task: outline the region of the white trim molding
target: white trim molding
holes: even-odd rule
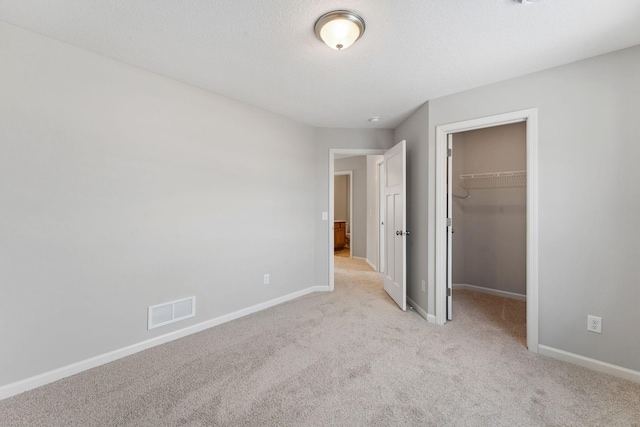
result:
[[[378,271],[377,266],[372,263],[369,259],[365,259],[366,262],[373,270],[377,272]]]
[[[0,400],[4,399],[67,377],[105,364],[139,352],[219,325],[266,309],[311,293],[329,291],[329,286],[314,286],[261,303],[224,315],[166,334],[84,360],[50,371],[12,383],[0,387]]]
[[[435,233],[435,309],[436,323],[441,325],[447,322],[447,285],[446,281],[447,263],[446,228],[447,188],[447,138],[449,134],[526,121],[527,201],[526,211],[527,215],[526,245],[527,250],[527,348],[534,353],[538,353],[539,319],[538,296],[538,114],[537,108],[528,109],[448,124],[436,126],[435,165],[435,221],[433,225]]]
[[[558,349],[543,345],[538,345],[539,354],[559,360],[584,367],[596,371],[608,374],[613,376],[631,381],[636,383],[640,383],[640,372],[594,359],[583,356]]]
[[[408,305],[414,309],[418,314],[430,323],[434,323],[435,325],[436,321],[435,316],[429,314],[422,308],[413,300],[409,297],[407,295],[407,301]]]
[[[495,289],[483,287],[467,284],[452,284],[452,288],[455,289],[468,290],[487,294],[522,301],[526,301],[526,295]]]

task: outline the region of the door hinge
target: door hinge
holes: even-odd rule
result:
[[[452,157],[452,150],[453,149],[449,148],[447,150],[447,157]]]
[[[452,226],[452,220],[451,218],[447,218],[447,226],[450,226],[448,227]]]
[[[447,296],[450,297],[452,295],[451,288],[447,288]]]

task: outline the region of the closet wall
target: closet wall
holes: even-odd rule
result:
[[[488,188],[469,190],[470,197],[465,199],[453,197],[453,220],[454,224],[452,278],[454,284],[465,284],[526,295],[526,187],[519,187],[503,182],[497,185],[509,185],[498,189],[495,182]],[[453,195],[466,196],[460,176],[464,174],[526,170],[526,126],[524,122],[454,134],[453,140]]]

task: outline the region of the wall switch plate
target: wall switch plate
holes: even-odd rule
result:
[[[588,315],[588,320],[587,329],[588,331],[598,333],[602,333],[602,318],[596,316]]]
[[[270,275],[268,274],[264,274],[264,283],[265,285],[270,283]]]
[[[327,219],[328,221],[328,212],[322,212],[322,220],[326,221]]]
[[[426,284],[425,280],[422,280],[421,287],[422,291],[425,292],[426,292]]]

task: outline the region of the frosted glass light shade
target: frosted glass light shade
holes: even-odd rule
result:
[[[340,50],[344,49],[350,46],[363,35],[365,27],[364,22],[361,17],[351,12],[342,10],[330,12],[320,17],[315,25],[316,36],[333,49]]]
[[[320,34],[321,39],[330,47],[337,50],[346,48],[353,44],[360,36],[360,29],[354,22],[344,19],[336,19],[329,22],[322,27]]]

